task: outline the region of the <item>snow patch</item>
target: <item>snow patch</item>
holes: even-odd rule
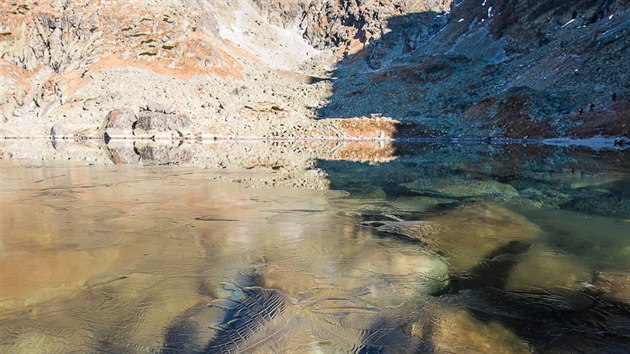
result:
[[[567,26],[575,21],[575,19],[572,19],[568,21],[568,22],[561,26],[561,28],[563,28]]]

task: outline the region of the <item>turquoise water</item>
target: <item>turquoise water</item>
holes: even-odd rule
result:
[[[599,151],[542,146],[417,144],[362,146],[362,154],[353,147],[282,142],[248,144],[231,142],[207,145],[197,144],[110,146],[68,143],[62,150],[57,145],[31,157],[16,143],[3,146],[0,178],[0,351],[15,353],[90,352],[434,352],[438,353],[591,352],[627,352],[630,348],[630,157],[625,150]]]

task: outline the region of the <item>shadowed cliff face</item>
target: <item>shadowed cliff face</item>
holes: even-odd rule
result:
[[[400,120],[398,136],[495,136],[521,138],[530,137],[613,135],[630,136],[630,118],[628,114],[629,64],[624,58],[629,49],[630,14],[628,1],[521,1],[466,0],[455,3],[450,13],[414,13],[390,19],[386,34],[359,52],[341,61],[334,73],[334,94],[328,104],[319,111],[322,117],[384,116]]]

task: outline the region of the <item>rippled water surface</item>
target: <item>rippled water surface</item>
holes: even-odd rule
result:
[[[178,160],[178,166],[148,164],[120,165],[71,161],[0,159],[0,352],[23,353],[104,352],[390,352],[485,352],[630,352],[630,160],[627,151],[598,152],[551,148],[438,146],[405,143],[390,151],[391,158],[368,162],[360,158],[312,156],[297,164],[287,163],[287,153],[272,153],[263,164],[230,168],[229,159],[205,166]],[[179,145],[176,156],[196,156]],[[306,153],[281,144],[270,149],[287,148],[297,155]]]

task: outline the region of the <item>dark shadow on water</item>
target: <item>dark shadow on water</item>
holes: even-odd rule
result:
[[[540,145],[429,143],[395,142],[395,159],[383,163],[319,160],[317,166],[326,172],[332,188],[348,191],[355,197],[370,199],[379,196],[386,198],[415,197],[435,198],[439,201],[431,212],[455,207],[469,201],[484,200],[517,206],[543,207],[572,210],[589,214],[626,218],[630,213],[630,191],[626,187],[630,181],[630,150],[595,150],[579,147],[571,148]]]
[[[481,260],[468,274],[458,275],[451,275],[448,280],[448,284],[441,290],[432,295],[439,296],[446,294],[456,294],[465,289],[474,289],[486,287],[491,287],[497,289],[504,289],[510,274],[519,262],[520,256],[529,250],[530,245],[521,241],[510,241],[509,243],[495,250]]]
[[[333,188],[348,191],[356,198],[361,198],[374,209],[366,209],[358,218],[376,226],[390,215],[397,219],[418,220],[456,208],[473,207],[479,202],[489,202],[515,209],[521,208],[559,210],[581,213],[587,218],[594,215],[622,220],[630,216],[630,190],[624,187],[630,183],[630,155],[627,150],[593,150],[586,148],[567,148],[536,145],[445,144],[397,142],[395,146],[396,159],[383,163],[365,163],[342,161],[319,161],[317,166],[325,170]],[[433,294],[437,299],[466,309],[484,323],[498,322],[541,352],[594,352],[623,353],[630,350],[630,305],[592,292],[554,288],[513,291],[505,288],[510,275],[530,250],[531,245],[525,241],[510,241],[489,253],[466,273],[450,274],[448,285]],[[602,235],[594,235],[586,250],[578,250],[589,257],[604,257],[597,250],[608,241],[603,241]],[[575,243],[567,241],[567,246],[557,248],[561,251],[576,254]],[[419,211],[410,212],[405,206],[415,202]],[[422,213],[422,200],[431,201]],[[398,210],[395,201],[407,200]],[[430,344],[430,332],[426,340]]]

